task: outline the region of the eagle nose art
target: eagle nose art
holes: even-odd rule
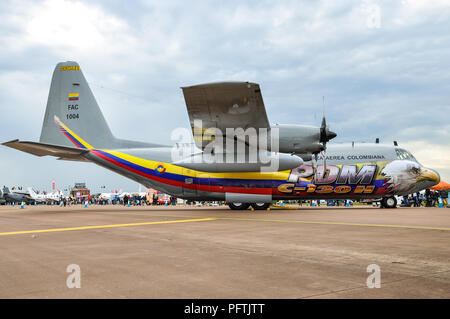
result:
[[[420,180],[425,181],[433,182],[437,185],[440,181],[440,177],[438,173],[436,171],[429,168],[422,168],[420,177],[419,178]]]

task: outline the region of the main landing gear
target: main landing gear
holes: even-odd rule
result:
[[[252,204],[246,203],[228,203],[228,206],[233,210],[244,210],[248,209],[250,205],[252,206],[254,210],[266,210],[270,205],[270,203],[250,203]]]
[[[397,201],[395,197],[393,196],[391,197],[386,197],[382,198],[381,202],[380,203],[380,208],[396,208],[397,206]]]

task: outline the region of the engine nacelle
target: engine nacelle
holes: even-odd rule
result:
[[[305,125],[278,124],[271,126],[271,132],[272,138],[275,138],[275,130],[278,130],[279,142],[279,151],[283,153],[291,153],[302,154],[319,152],[322,150],[322,146],[320,142],[320,127]]]

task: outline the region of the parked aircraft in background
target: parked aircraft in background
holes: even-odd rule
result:
[[[3,189],[0,189],[0,204],[4,204],[6,201],[4,197]]]
[[[46,195],[44,194],[38,194],[30,187],[29,186],[28,190],[30,194],[30,196],[34,201],[39,202],[46,202],[47,200]]]
[[[123,200],[126,195],[129,199],[132,196],[136,196],[136,195],[140,197],[145,197],[146,195],[146,193],[144,192],[123,192],[117,197],[122,200]]]
[[[176,197],[197,201],[226,201],[231,209],[246,209],[251,205],[256,209],[266,209],[272,200],[295,199],[344,199],[383,198],[382,205],[386,207],[395,207],[395,196],[416,192],[437,184],[440,178],[436,172],[419,164],[410,153],[399,147],[376,144],[356,145],[325,145],[337,135],[329,130],[324,116],[321,126],[269,124],[259,85],[251,82],[226,82],[197,85],[183,88],[184,95],[194,138],[197,148],[179,158],[174,159],[174,147],[119,139],[113,136],[77,63],[66,62],[57,64],[54,72],[39,143],[15,140],[2,144],[38,156],[52,155],[64,160],[92,162],[132,179],[148,187]],[[212,141],[233,146],[216,149],[212,152],[208,149]],[[246,133],[252,129],[259,130],[257,143]],[[236,130],[230,139],[228,129]],[[244,155],[244,161],[232,161]],[[319,155],[326,151],[322,162]],[[256,159],[251,159],[252,154],[257,154]],[[241,127],[245,134],[238,134]]]
[[[121,190],[117,192],[103,193],[102,192],[99,196],[99,199],[108,201],[112,201],[112,200],[120,198],[121,193],[122,195],[122,190]]]
[[[3,197],[6,202],[12,202],[19,203],[23,201],[25,202],[29,202],[30,198],[30,196],[28,192],[23,191],[19,189],[10,190],[8,187],[4,186],[2,191]]]
[[[59,202],[66,197],[61,191],[57,190],[53,192],[45,194],[37,194],[31,187],[29,188],[28,189],[29,195],[31,199],[37,202]]]

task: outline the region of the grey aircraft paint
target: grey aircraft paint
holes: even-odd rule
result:
[[[97,149],[115,150],[138,158],[177,164],[172,159],[173,148],[156,144],[123,140],[113,136],[85,79],[78,64],[74,62],[63,62],[56,66],[53,76],[40,139],[40,143],[32,142],[23,142],[16,140],[4,143],[4,145],[39,156],[51,155],[66,160],[90,161],[136,181],[146,186],[186,199],[224,200],[255,203],[260,201],[267,202],[272,199],[271,195],[262,197],[258,194],[234,193],[199,190],[195,188],[175,186],[149,179],[92,154],[81,141],[74,140],[63,126],[56,125],[53,121],[58,118],[82,139]],[[206,107],[213,112],[229,112],[223,118],[229,121],[236,116],[253,111],[264,108],[258,87],[254,87],[247,82],[231,83],[226,82],[212,85],[224,85],[219,97],[207,94],[207,99],[194,99],[186,98],[188,112],[194,111],[203,116],[209,112],[199,112],[199,107]],[[328,132],[330,139],[335,136],[324,124],[321,128],[299,125],[275,125],[280,131],[280,145],[284,148],[279,151],[292,153],[288,154],[280,153],[281,159],[286,158],[287,166],[280,165],[285,170],[297,167],[303,162],[301,158],[306,162],[312,155],[301,153],[315,151],[322,149],[321,140],[322,130]],[[365,144],[328,144],[326,153],[329,165],[384,162],[398,160],[416,160],[408,151],[389,145],[367,143]],[[242,96],[243,108],[238,112],[240,106],[222,110],[224,106],[215,100],[223,99],[223,90],[237,86],[242,90],[253,89],[254,96]],[[189,170],[216,172],[242,172],[243,166],[222,165],[218,163],[213,167],[206,165],[191,167],[179,163],[181,167],[181,176],[189,176]],[[253,113],[248,115],[249,127],[259,120]],[[269,127],[264,110],[263,118],[264,126]],[[188,186],[192,178],[185,178],[183,184]],[[211,108],[218,103],[219,109]],[[209,114],[209,120],[213,118],[214,114]],[[190,120],[195,118],[190,112]],[[202,152],[198,148],[194,153]],[[184,89],[185,97],[188,90]],[[317,162],[321,161],[320,154]],[[397,174],[398,169],[392,171]]]

